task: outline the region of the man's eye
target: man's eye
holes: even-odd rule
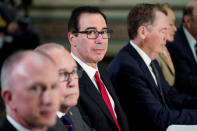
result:
[[[31,87],[31,90],[36,91],[43,89],[41,88],[43,87],[39,85],[35,85]]]
[[[108,32],[108,30],[104,30],[100,32],[103,34],[107,34]]]
[[[95,34],[97,32],[95,31],[87,31],[87,34]]]

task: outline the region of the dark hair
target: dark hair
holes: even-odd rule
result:
[[[193,6],[186,6],[185,8],[184,6],[183,13],[182,23],[186,22],[184,20],[184,16],[191,16],[191,20],[193,17],[192,13],[193,15]]]
[[[131,9],[127,18],[128,34],[130,39],[134,39],[136,37],[138,28],[142,25],[145,24],[153,24],[155,19],[155,13],[156,11],[160,11],[164,13],[166,16],[167,14],[167,12],[160,6],[158,6],[154,4],[149,4],[143,3],[145,4],[138,4]]]
[[[81,14],[86,13],[91,13],[93,14],[97,13],[102,15],[106,22],[107,24],[106,16],[101,12],[99,8],[91,6],[80,6],[82,7],[78,7],[73,10],[69,20],[68,23],[68,32],[76,33],[78,32],[80,27],[79,26],[79,18]]]

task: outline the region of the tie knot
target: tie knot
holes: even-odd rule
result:
[[[97,70],[94,76],[96,80],[100,79],[98,72]]]
[[[151,68],[152,68],[156,67],[155,66],[153,61],[152,60],[150,64]]]

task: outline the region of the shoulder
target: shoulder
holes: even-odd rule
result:
[[[0,126],[0,131],[17,131],[9,122],[5,117],[4,119]]]

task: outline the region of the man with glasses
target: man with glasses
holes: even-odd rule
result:
[[[82,76],[79,80],[80,97],[79,98],[78,106],[82,115],[84,119],[90,127],[94,128],[98,131],[125,131],[129,130],[125,114],[123,112],[111,83],[108,77],[106,70],[100,65],[97,63],[102,60],[106,53],[108,46],[108,40],[112,31],[107,27],[107,23],[105,15],[96,7],[90,7],[87,6],[83,7],[79,7],[73,10],[70,18],[68,22],[68,37],[71,47],[71,54],[78,64],[78,66],[84,70]]]
[[[91,130],[83,120],[79,111],[76,105],[78,101],[79,95],[78,79],[81,75],[83,71],[78,70],[77,67],[76,63],[68,51],[62,46],[58,44],[54,43],[46,43],[36,48],[37,51],[42,52],[48,55],[54,60],[58,70],[59,78],[58,88],[60,89],[61,97],[61,105],[60,109],[57,113],[58,117],[63,121],[59,123],[59,118],[55,126],[50,128],[50,130],[54,129],[59,130],[62,128],[62,122],[69,131],[91,131]],[[61,130],[65,130],[67,129],[63,129]]]

